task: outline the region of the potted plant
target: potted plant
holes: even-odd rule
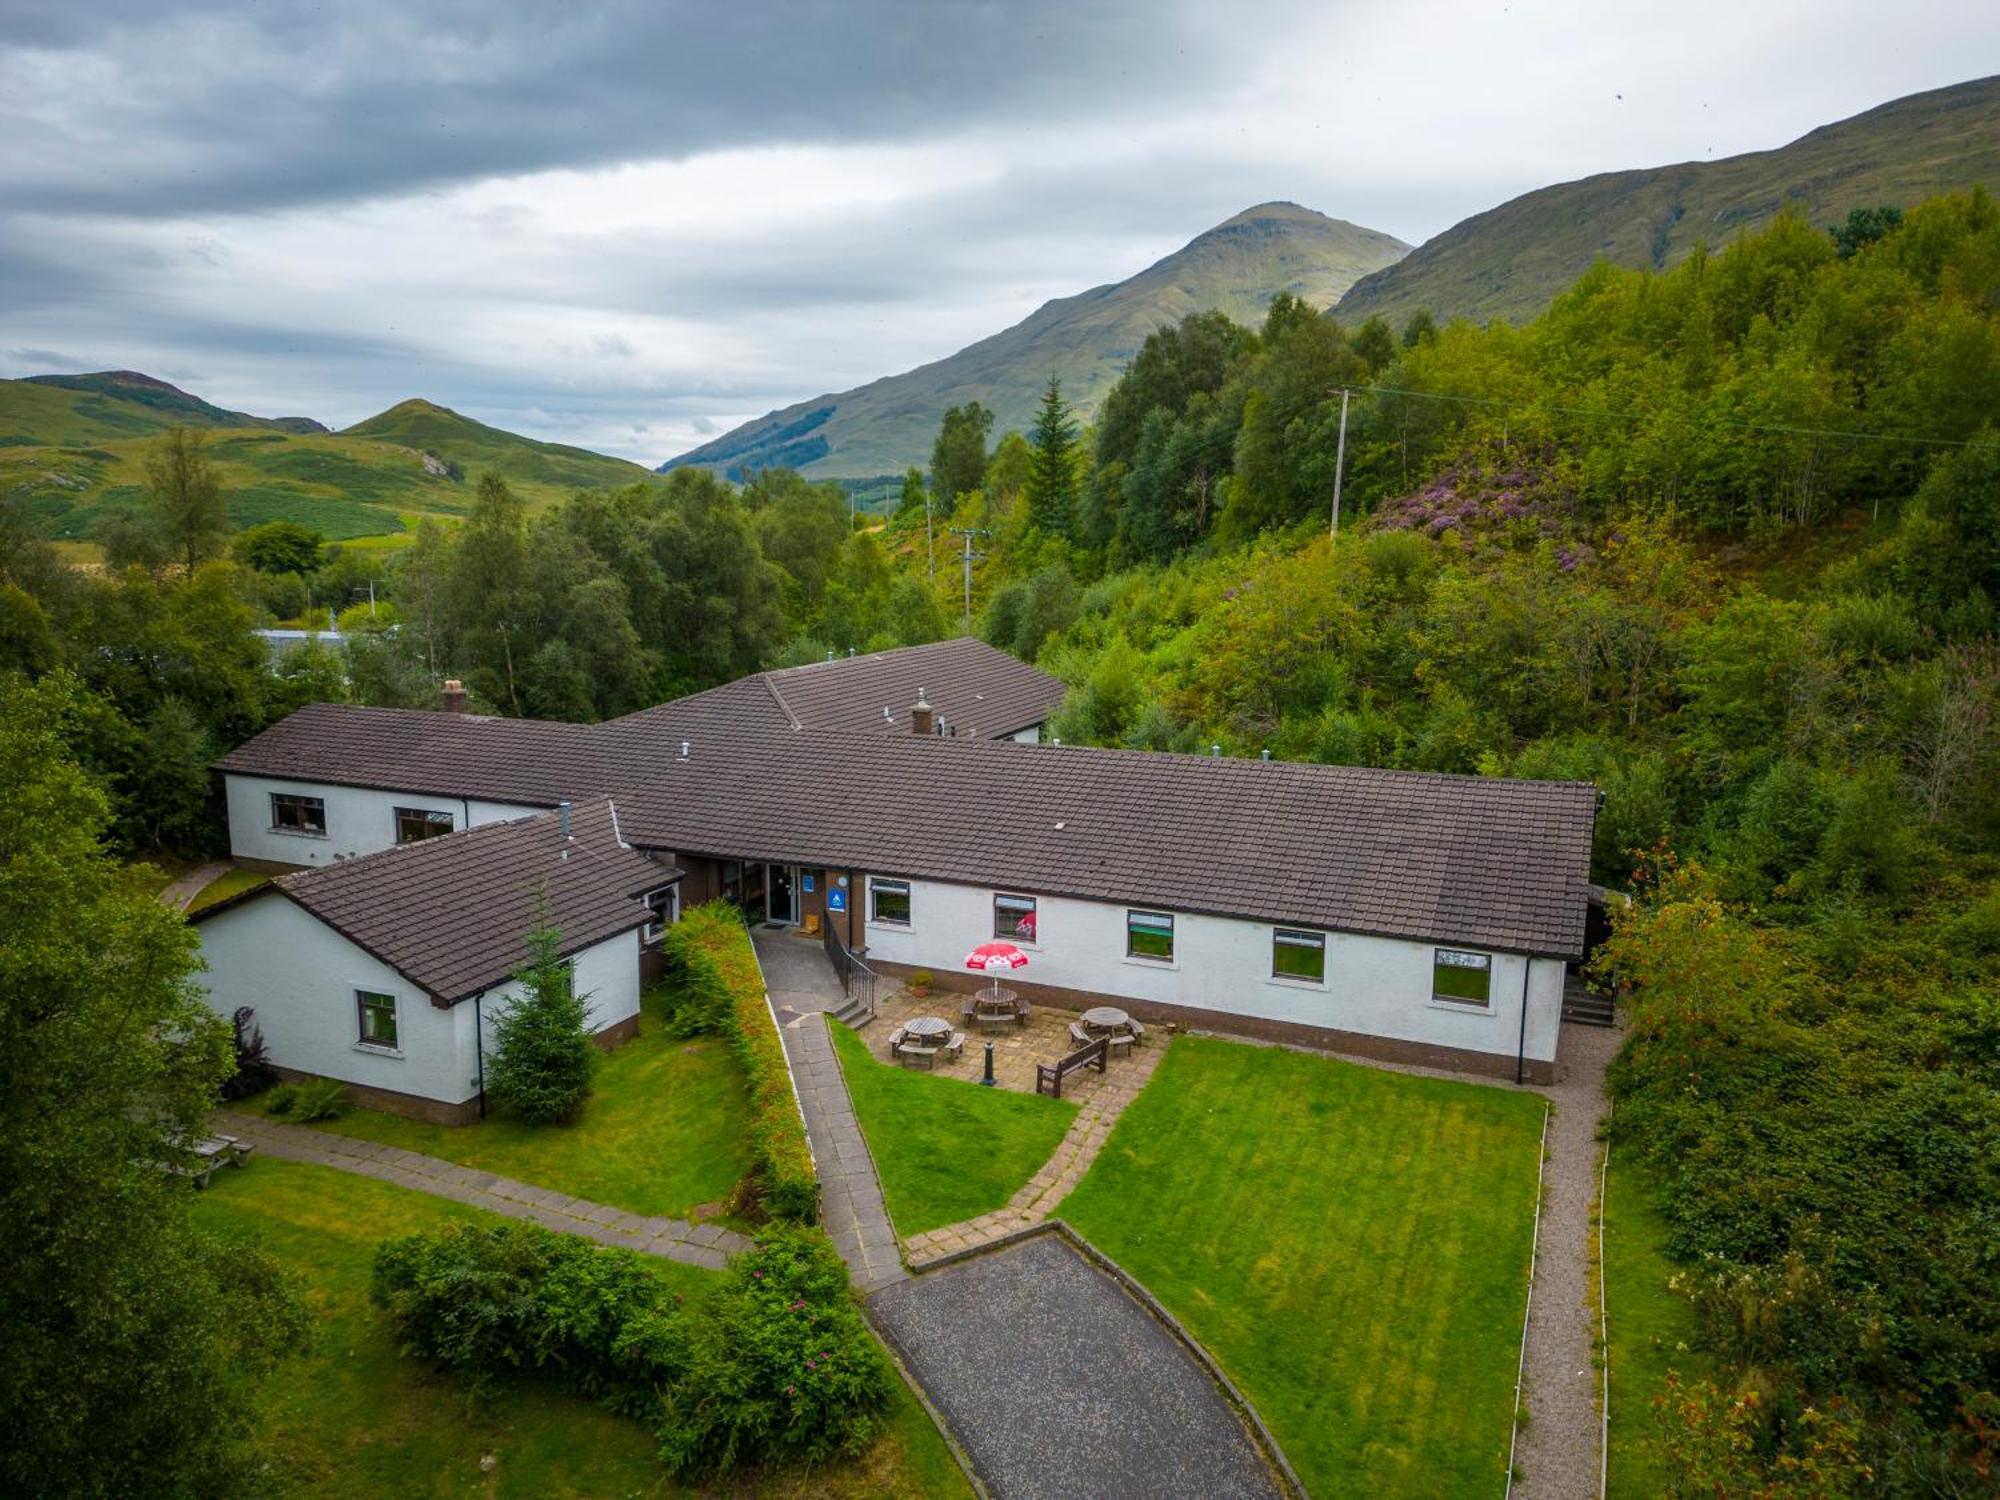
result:
[[[929,970],[918,969],[908,976],[907,985],[908,992],[914,997],[923,998],[930,994],[935,981],[934,976]]]

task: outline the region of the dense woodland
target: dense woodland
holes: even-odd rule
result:
[[[585,719],[612,716],[764,666],[935,639],[962,629],[961,528],[973,533],[972,628],[1072,684],[1055,730],[1067,741],[1471,773],[1592,779],[1603,791],[1594,877],[1636,893],[1599,967],[1633,994],[1629,1040],[1614,1072],[1618,1138],[1659,1173],[1688,1294],[1725,1381],[1662,1404],[1689,1494],[1990,1494],[2000,1451],[2000,723],[2000,207],[1978,192],[1856,217],[1831,237],[1797,218],[1656,275],[1598,266],[1525,327],[1341,322],[1281,296],[1258,329],[1202,314],[1152,335],[1086,429],[1052,383],[1034,431],[993,436],[989,413],[956,408],[889,518],[852,517],[842,492],[778,470],[737,488],[695,470],[530,511],[491,476],[462,526],[427,524],[398,552],[330,545],[286,522],[230,537],[193,438],[162,442],[147,515],[105,536],[106,569],[76,570],[0,508],[0,672],[61,694],[48,720],[100,788],[125,851],[197,851],[220,836],[208,761],[307,700],[427,706],[452,674],[491,712]],[[348,643],[297,651],[272,670],[253,625],[337,622]],[[1343,516],[1327,535],[1346,389]]]

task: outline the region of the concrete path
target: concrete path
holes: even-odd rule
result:
[[[216,1116],[216,1128],[255,1146],[259,1153],[280,1159],[306,1162],[363,1175],[623,1248],[713,1269],[722,1269],[728,1255],[752,1248],[747,1237],[715,1224],[693,1225],[683,1220],[635,1214],[522,1183],[428,1155],[225,1110]]]
[[[1207,1373],[1165,1326],[1058,1234],[1044,1234],[890,1287],[870,1299],[869,1311],[947,1421],[993,1494],[1009,1500],[1067,1500],[1080,1495],[1109,1500],[1218,1500],[1283,1494],[1238,1416]]]
[[[871,1156],[864,1141],[827,1028],[839,1023],[820,1013],[796,1014],[780,1009],[780,1034],[792,1069],[822,1189],[821,1220],[864,1296],[907,1278]]]
[[[185,911],[196,895],[209,884],[235,867],[231,861],[221,860],[206,863],[171,882],[159,892],[159,900],[176,911]]]
[[[1562,1082],[1539,1090],[1556,1104],[1547,1132],[1543,1203],[1537,1244],[1535,1281],[1526,1338],[1525,1399],[1531,1420],[1520,1432],[1515,1457],[1522,1475],[1512,1491],[1524,1500],[1588,1500],[1598,1494],[1602,1459],[1602,1376],[1595,1362],[1598,1312],[1592,1262],[1592,1215],[1598,1177],[1599,1127],[1608,1106],[1603,1091],[1604,1070],[1622,1040],[1616,1029],[1568,1023],[1561,1027],[1559,1056],[1567,1072]]]
[[[819,940],[800,937],[795,929],[774,929],[760,925],[751,930],[752,940],[773,1006],[799,1013],[839,1010],[847,1001],[840,982]]]
[[[1000,1209],[966,1222],[911,1236],[903,1245],[910,1266],[919,1271],[938,1261],[994,1241],[1021,1228],[1046,1220],[1089,1170],[1119,1115],[1150,1079],[1169,1045],[1162,1027],[1151,1041],[1108,1065],[1103,1085],[1083,1103],[1068,1132],[1042,1168]]]

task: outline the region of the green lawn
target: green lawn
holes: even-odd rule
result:
[[[304,1278],[317,1327],[306,1349],[270,1374],[264,1388],[259,1437],[272,1474],[271,1493],[362,1499],[466,1495],[541,1497],[669,1496],[685,1493],[662,1475],[644,1427],[528,1379],[505,1383],[495,1399],[475,1407],[455,1382],[398,1353],[391,1329],[367,1298],[374,1249],[386,1237],[489,1217],[479,1211],[369,1179],[302,1164],[256,1159],[246,1169],[221,1173],[197,1200],[196,1215],[216,1232],[254,1239]],[[933,1425],[911,1394],[901,1389],[881,1440],[858,1461],[818,1473],[771,1476],[744,1488],[762,1497],[963,1496],[967,1489]],[[690,1297],[705,1295],[716,1274],[660,1260],[657,1272]],[[478,1467],[486,1454],[496,1460],[490,1475]]]
[[[238,869],[231,869],[207,884],[194,896],[187,909],[189,915],[243,892],[269,882],[270,874]]]
[[[1119,1120],[1091,1172],[1058,1212],[1146,1285],[1218,1359],[1250,1397],[1314,1496],[1499,1495],[1505,1482],[1545,1105],[1538,1097],[1497,1088],[1405,1075],[1293,1052],[1194,1037],[1177,1039],[1154,1078]]]
[[[436,1156],[640,1214],[687,1215],[694,1207],[725,1202],[750,1163],[746,1139],[748,1104],[742,1071],[725,1040],[715,1036],[675,1042],[664,1037],[650,1004],[642,1033],[604,1058],[587,1111],[575,1125],[538,1127],[496,1117],[472,1125],[442,1126],[369,1109],[356,1109],[320,1128]]]
[[[1629,1152],[1614,1151],[1606,1179],[1602,1234],[1610,1383],[1608,1495],[1638,1500],[1665,1493],[1668,1474],[1651,1400],[1671,1369],[1690,1379],[1715,1379],[1712,1360],[1691,1348],[1695,1327],[1691,1304],[1667,1288],[1676,1268],[1666,1255],[1668,1229],[1660,1210],[1659,1186]]]
[[[909,1071],[876,1060],[860,1037],[842,1024],[828,1024],[858,1118],[880,1176],[889,1213],[900,1235],[908,1236],[968,1219],[1001,1207],[1042,1166],[1066,1133],[1078,1108],[1073,1102],[982,1087],[972,1081]]]

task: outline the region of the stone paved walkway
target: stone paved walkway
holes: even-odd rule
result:
[[[225,1110],[215,1117],[218,1128],[255,1146],[259,1153],[280,1159],[306,1162],[363,1175],[615,1246],[713,1269],[722,1269],[728,1256],[752,1247],[747,1237],[716,1224],[694,1225],[679,1219],[637,1215],[419,1153]]]
[[[780,1035],[789,1058],[822,1187],[822,1222],[850,1269],[851,1278],[865,1296],[908,1277],[887,1212],[876,1171],[861,1132],[827,1028],[838,1023],[817,1012],[800,1015],[779,1010]]]
[[[223,860],[206,863],[171,882],[159,892],[159,900],[176,911],[184,911],[195,897],[209,884],[235,867],[231,861]]]
[[[847,998],[819,939],[802,937],[798,929],[758,926],[751,929],[752,941],[773,1007],[798,1013],[840,1010]]]
[[[921,1270],[941,1260],[984,1246],[1010,1233],[1046,1220],[1088,1171],[1119,1115],[1151,1077],[1169,1045],[1162,1028],[1144,1045],[1134,1049],[1130,1056],[1110,1062],[1099,1088],[1083,1101],[1074,1122],[1047,1162],[1002,1208],[977,1218],[909,1237],[902,1246],[911,1268]]]
[[[1535,1279],[1526,1336],[1524,1397],[1531,1420],[1521,1431],[1515,1457],[1521,1473],[1513,1492],[1524,1500],[1585,1500],[1598,1494],[1602,1443],[1601,1378],[1597,1363],[1598,1308],[1592,1270],[1592,1215],[1597,1183],[1598,1131],[1607,1107],[1602,1085],[1604,1070],[1622,1039],[1618,1030],[1568,1023],[1561,1028],[1559,1056],[1566,1070],[1563,1082],[1538,1090],[1555,1102],[1546,1138],[1545,1191],[1537,1245]]]

